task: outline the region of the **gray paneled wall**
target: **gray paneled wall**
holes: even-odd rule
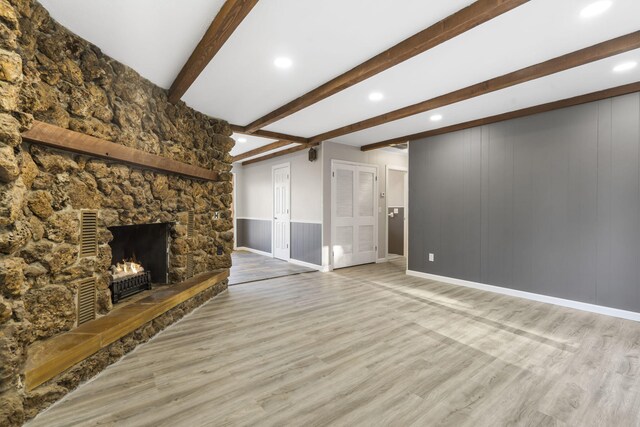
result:
[[[237,247],[245,247],[265,252],[271,253],[272,249],[272,244],[271,240],[272,234],[272,220],[247,219],[237,218]]]
[[[410,208],[409,269],[423,272],[634,311],[640,311],[640,93],[621,97],[417,141],[410,144],[409,191]],[[435,262],[428,262],[428,253],[435,254]]]
[[[291,258],[313,264],[322,265],[322,225],[315,223],[303,223],[291,222],[291,231],[290,235],[291,243]],[[268,220],[250,219],[237,218],[237,247],[245,247],[271,253],[272,237],[272,221]]]
[[[291,258],[317,265],[322,265],[322,225],[315,223],[301,223],[291,222]]]

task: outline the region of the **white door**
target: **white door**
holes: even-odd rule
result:
[[[273,169],[273,186],[274,208],[274,214],[272,239],[273,243],[273,257],[289,261],[290,255],[290,167],[287,163],[286,165],[275,166]]]
[[[333,161],[332,166],[332,241],[333,267],[338,268],[355,265],[376,262],[377,255],[377,167]]]

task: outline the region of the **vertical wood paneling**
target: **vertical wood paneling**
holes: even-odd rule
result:
[[[598,292],[598,299],[601,304],[635,311],[640,309],[640,301],[638,301],[638,290],[640,286],[637,254],[640,250],[640,236],[638,230],[638,218],[640,218],[639,181],[639,165],[638,161],[640,140],[639,123],[639,94],[612,99],[611,112],[611,158],[610,212],[610,221],[611,245],[609,277],[601,283],[602,287]]]
[[[239,218],[237,220],[237,247],[245,247],[269,253],[271,253],[272,222],[268,220],[247,219]]]
[[[439,136],[410,144],[410,249],[409,269],[475,281],[558,297],[636,311],[640,309],[640,94],[635,94]],[[428,252],[435,253],[435,262],[426,262]]]
[[[316,265],[322,265],[322,225],[315,223],[305,223],[291,222],[291,258]]]

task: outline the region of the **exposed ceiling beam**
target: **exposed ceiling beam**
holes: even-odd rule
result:
[[[182,69],[170,87],[168,99],[173,103],[177,102],[184,94],[248,14],[259,0],[227,0],[218,13]]]
[[[318,142],[377,126],[414,115],[483,95],[583,65],[635,49],[640,48],[640,30],[605,42],[601,43],[531,66],[458,90],[387,113],[311,137],[311,142]]]
[[[246,152],[233,157],[233,162],[237,162],[254,156],[259,155],[272,150],[293,144],[289,141],[277,141],[266,145]]]
[[[640,82],[633,83],[604,90],[561,100],[496,115],[449,126],[404,136],[366,145],[361,147],[361,151],[368,151],[426,138],[481,126],[555,110],[633,93],[640,92]]]
[[[352,69],[264,116],[258,119],[247,126],[246,130],[251,133],[350,87],[449,40],[516,7],[528,2],[530,0],[479,0],[435,24],[410,37]]]
[[[251,135],[280,140],[285,141],[289,141],[294,143],[305,144],[311,141],[307,138],[296,136],[263,130],[261,130],[251,133],[246,130],[246,127],[231,124],[230,126],[233,132],[241,134]]]
[[[249,160],[242,162],[243,166],[252,164],[278,157],[289,154],[304,150],[310,148],[315,145],[309,144],[303,144],[291,148],[273,153],[257,158]]]

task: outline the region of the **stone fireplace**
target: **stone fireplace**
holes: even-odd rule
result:
[[[53,21],[35,0],[0,0],[0,116],[0,361],[0,425],[18,426],[41,410],[203,302],[226,289],[226,279],[200,286],[150,320],[94,351],[78,363],[32,387],[28,385],[33,349],[65,336],[71,341],[88,334],[73,332],[115,313],[109,288],[113,263],[136,258],[151,274],[151,282],[187,290],[197,276],[218,280],[213,272],[230,268],[233,243],[231,204],[231,129],[226,122],[205,116],[181,103],[173,104],[167,101],[167,93]],[[22,137],[35,126],[35,121],[187,165],[215,171],[216,179],[196,179],[187,175],[47,147]],[[96,319],[80,325],[78,319],[81,302],[93,303]],[[86,212],[95,212],[93,234],[82,232]]]

